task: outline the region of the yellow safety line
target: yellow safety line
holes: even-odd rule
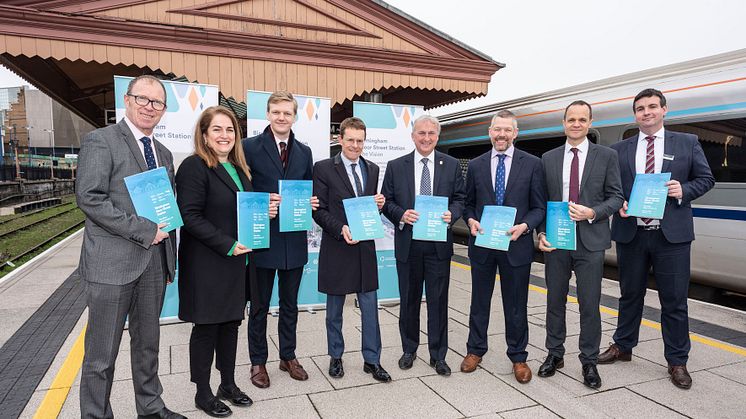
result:
[[[708,346],[739,355],[746,356],[746,349],[705,337],[694,333],[690,333],[691,340],[704,344]],[[647,327],[661,331],[661,324],[657,322],[651,321],[646,319],[642,319],[641,324]],[[611,316],[618,317],[618,311],[607,307],[601,306],[600,311]],[[529,285],[529,290],[546,295],[547,293],[547,289],[533,285]],[[470,270],[470,266],[452,261],[451,264],[456,267],[465,270]],[[568,302],[577,304],[578,302],[577,298],[568,295],[567,299]],[[496,279],[499,280],[499,274]]]
[[[86,328],[84,325],[83,329],[77,338],[44,398],[34,415],[34,419],[57,418],[66,400],[75,379],[82,364],[84,352],[84,340]]]

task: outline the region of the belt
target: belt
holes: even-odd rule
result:
[[[636,227],[640,230],[647,231],[656,231],[661,229],[661,227],[658,223],[657,225],[650,225],[638,226]]]

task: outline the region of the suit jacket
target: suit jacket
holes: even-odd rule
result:
[[[515,224],[527,223],[530,232],[520,237],[515,241],[510,243],[508,250],[508,260],[511,266],[520,266],[532,263],[534,250],[532,230],[537,228],[543,222],[546,212],[546,192],[544,176],[540,159],[516,148],[514,152],[505,192],[503,205],[516,208],[516,215]],[[481,220],[483,210],[485,205],[496,205],[496,197],[492,181],[493,177],[491,170],[491,150],[470,161],[467,172],[466,190],[467,194],[464,218],[468,226],[468,219]],[[469,257],[473,262],[485,263],[490,253],[496,251],[474,245],[475,237],[469,236]]]
[[[395,256],[398,262],[407,262],[412,238],[412,226],[406,223],[403,228],[399,230],[399,224],[403,214],[408,209],[413,209],[415,204],[414,151],[388,163],[381,191],[386,200],[381,212],[392,222],[395,228]],[[464,206],[465,193],[463,176],[458,160],[446,154],[435,150],[434,159],[433,195],[448,198],[448,209],[451,213],[452,217],[451,225],[461,217]],[[453,240],[451,228],[447,232],[447,242],[434,242],[438,259],[450,259],[453,254]]]
[[[681,183],[683,195],[680,205],[676,198],[667,198],[663,218],[660,222],[662,231],[667,240],[673,244],[694,241],[694,232],[691,202],[704,194],[714,186],[715,181],[703,151],[696,135],[665,130],[664,145],[664,155],[673,156],[673,160],[663,159],[662,172],[671,172],[671,180],[677,180]],[[629,200],[636,173],[636,155],[638,134],[610,146],[618,152],[621,177],[624,200]],[[637,217],[622,218],[617,216],[612,220],[612,240],[622,243],[630,243],[637,233]]]
[[[157,247],[151,245],[157,231],[157,224],[137,215],[123,178],[146,171],[147,166],[135,138],[125,121],[121,119],[119,123],[92,131],[83,138],[79,154],[76,184],[76,196],[78,205],[86,216],[84,238],[80,259],[79,270],[83,279],[92,282],[114,285],[124,285],[137,279],[145,270],[151,257],[161,257],[165,253],[166,265],[164,272],[168,279],[174,279],[175,261],[175,231]],[[153,140],[159,165],[165,167],[173,187],[174,171],[173,160],[171,152],[157,140]]]
[[[611,247],[610,237],[609,218],[622,207],[623,201],[617,154],[613,149],[589,142],[589,148],[581,178],[579,204],[592,208],[596,215],[592,223],[585,221],[577,223],[577,237],[588,251],[601,251]],[[547,188],[548,201],[562,201],[563,184],[563,164],[565,145],[558,147],[543,154],[542,159]],[[544,231],[543,224],[540,231]]]
[[[338,153],[335,157],[317,162],[314,167],[313,184],[314,195],[320,199],[320,206],[313,214],[313,218],[323,230],[319,257],[318,284],[319,292],[335,295],[374,291],[378,289],[378,279],[376,249],[374,240],[361,241],[354,245],[348,245],[341,234],[342,227],[348,224],[342,200],[356,197],[341,157]],[[364,195],[376,195],[378,188],[379,167],[375,164],[360,157],[361,169],[365,166],[364,187]]]
[[[243,319],[246,300],[246,255],[228,256],[237,240],[237,197],[238,187],[222,165],[211,168],[196,154],[183,160],[176,175],[177,200],[184,224],[181,231],[178,253],[179,259],[179,318],[185,321],[201,324],[213,324]],[[241,170],[236,168],[245,193],[252,191],[251,183]]]
[[[262,134],[242,141],[246,160],[252,174],[252,182],[255,191],[264,192],[278,193],[278,183],[279,179],[296,180],[312,180],[313,161],[311,148],[297,141],[292,130],[290,135],[287,167],[283,170],[278,149],[271,129],[268,125]],[[254,260],[257,267],[284,270],[298,268],[303,266],[308,262],[307,243],[307,235],[306,231],[279,233],[279,216],[270,221],[270,248],[256,251],[254,255]]]

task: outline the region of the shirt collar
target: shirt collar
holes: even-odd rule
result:
[[[511,143],[511,146],[503,152],[499,152],[493,147],[492,146],[491,159],[493,159],[497,157],[497,156],[501,154],[505,154],[508,158],[512,159],[513,158],[514,150],[515,150],[513,145]]]
[[[350,167],[351,164],[358,164],[360,160],[359,157],[356,161],[352,161],[347,158],[346,157],[343,153],[340,152],[340,156],[346,167]]]
[[[589,142],[587,138],[588,137],[585,137],[582,142],[575,147],[576,148],[578,149],[580,153],[587,153],[589,146]],[[566,140],[565,147],[565,152],[566,154],[571,152],[572,147]]]
[[[660,139],[665,138],[665,128],[663,127],[653,135],[657,138],[655,139],[662,138]],[[641,131],[639,133],[638,140],[639,142],[646,141],[646,137],[648,136]]]
[[[431,155],[427,156],[424,156],[419,153],[417,149],[414,150],[414,155],[415,161],[416,163],[420,163],[423,157],[424,158],[428,158],[429,162],[433,162],[434,164],[434,151],[429,154]]]
[[[140,141],[141,138],[146,137],[150,139],[152,142],[153,136],[154,135],[146,135],[133,124],[127,117],[128,116],[124,116],[124,118],[125,122],[131,131],[136,140]]]

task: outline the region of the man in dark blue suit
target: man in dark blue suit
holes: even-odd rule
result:
[[[399,324],[403,353],[399,361],[400,368],[407,369],[412,367],[419,343],[421,298],[424,282],[428,316],[428,343],[431,365],[438,374],[448,376],[451,371],[445,360],[447,351],[448,295],[450,272],[450,260],[453,254],[453,238],[449,227],[446,242],[412,240],[412,226],[420,216],[414,208],[416,194],[448,197],[448,208],[441,217],[448,227],[461,217],[465,197],[463,176],[458,160],[435,150],[440,132],[440,124],[436,117],[424,115],[415,119],[411,135],[416,150],[390,162],[387,166],[381,191],[386,200],[382,212],[395,226],[395,250],[400,296],[400,315]]]
[[[256,280],[250,282],[251,302],[248,327],[248,338],[251,363],[251,382],[259,388],[267,388],[271,384],[265,366],[268,356],[266,331],[268,310],[276,274],[279,278],[279,299],[280,303],[279,320],[280,370],[288,372],[293,379],[305,380],[309,377],[296,358],[297,298],[304,266],[308,260],[306,232],[279,232],[279,217],[270,221],[270,249],[253,252],[256,268]],[[267,107],[267,117],[270,124],[260,135],[243,140],[244,153],[252,175],[252,183],[255,191],[278,194],[278,180],[312,180],[313,161],[311,149],[296,139],[291,129],[297,113],[297,102],[290,92],[278,91],[269,96]],[[318,208],[318,199],[312,196],[311,203],[313,209]]]
[[[471,262],[472,287],[467,354],[461,365],[461,372],[474,372],[487,350],[487,333],[489,321],[491,300],[497,271],[499,269],[506,332],[507,354],[513,365],[514,376],[519,383],[528,383],[533,376],[526,362],[528,337],[527,304],[530,269],[533,260],[534,246],[531,232],[543,222],[546,210],[546,195],[541,160],[514,147],[513,142],[519,133],[515,114],[507,110],[501,110],[493,117],[488,132],[493,147],[490,151],[472,160],[468,165],[466,188],[467,194],[464,218],[470,228],[469,255]],[[475,246],[475,236],[484,233],[480,222],[485,205],[498,205],[516,208],[515,225],[507,231],[511,236],[511,243],[507,252]]]
[[[651,267],[657,284],[662,313],[661,317],[664,353],[672,383],[680,388],[687,389],[691,387],[692,380],[686,368],[690,347],[687,298],[690,275],[690,253],[694,232],[691,202],[711,189],[715,181],[697,137],[691,134],[673,132],[664,129],[664,118],[667,112],[666,99],[660,91],[646,88],[634,98],[633,109],[640,133],[611,146],[618,152],[623,191],[625,201],[618,217],[614,217],[612,225],[612,238],[616,243],[621,293],[618,322],[613,344],[598,358],[601,364],[613,363],[617,360],[630,361],[633,347],[637,346],[648,274]],[[626,212],[636,174],[671,172],[663,219],[659,220],[629,216]]]

